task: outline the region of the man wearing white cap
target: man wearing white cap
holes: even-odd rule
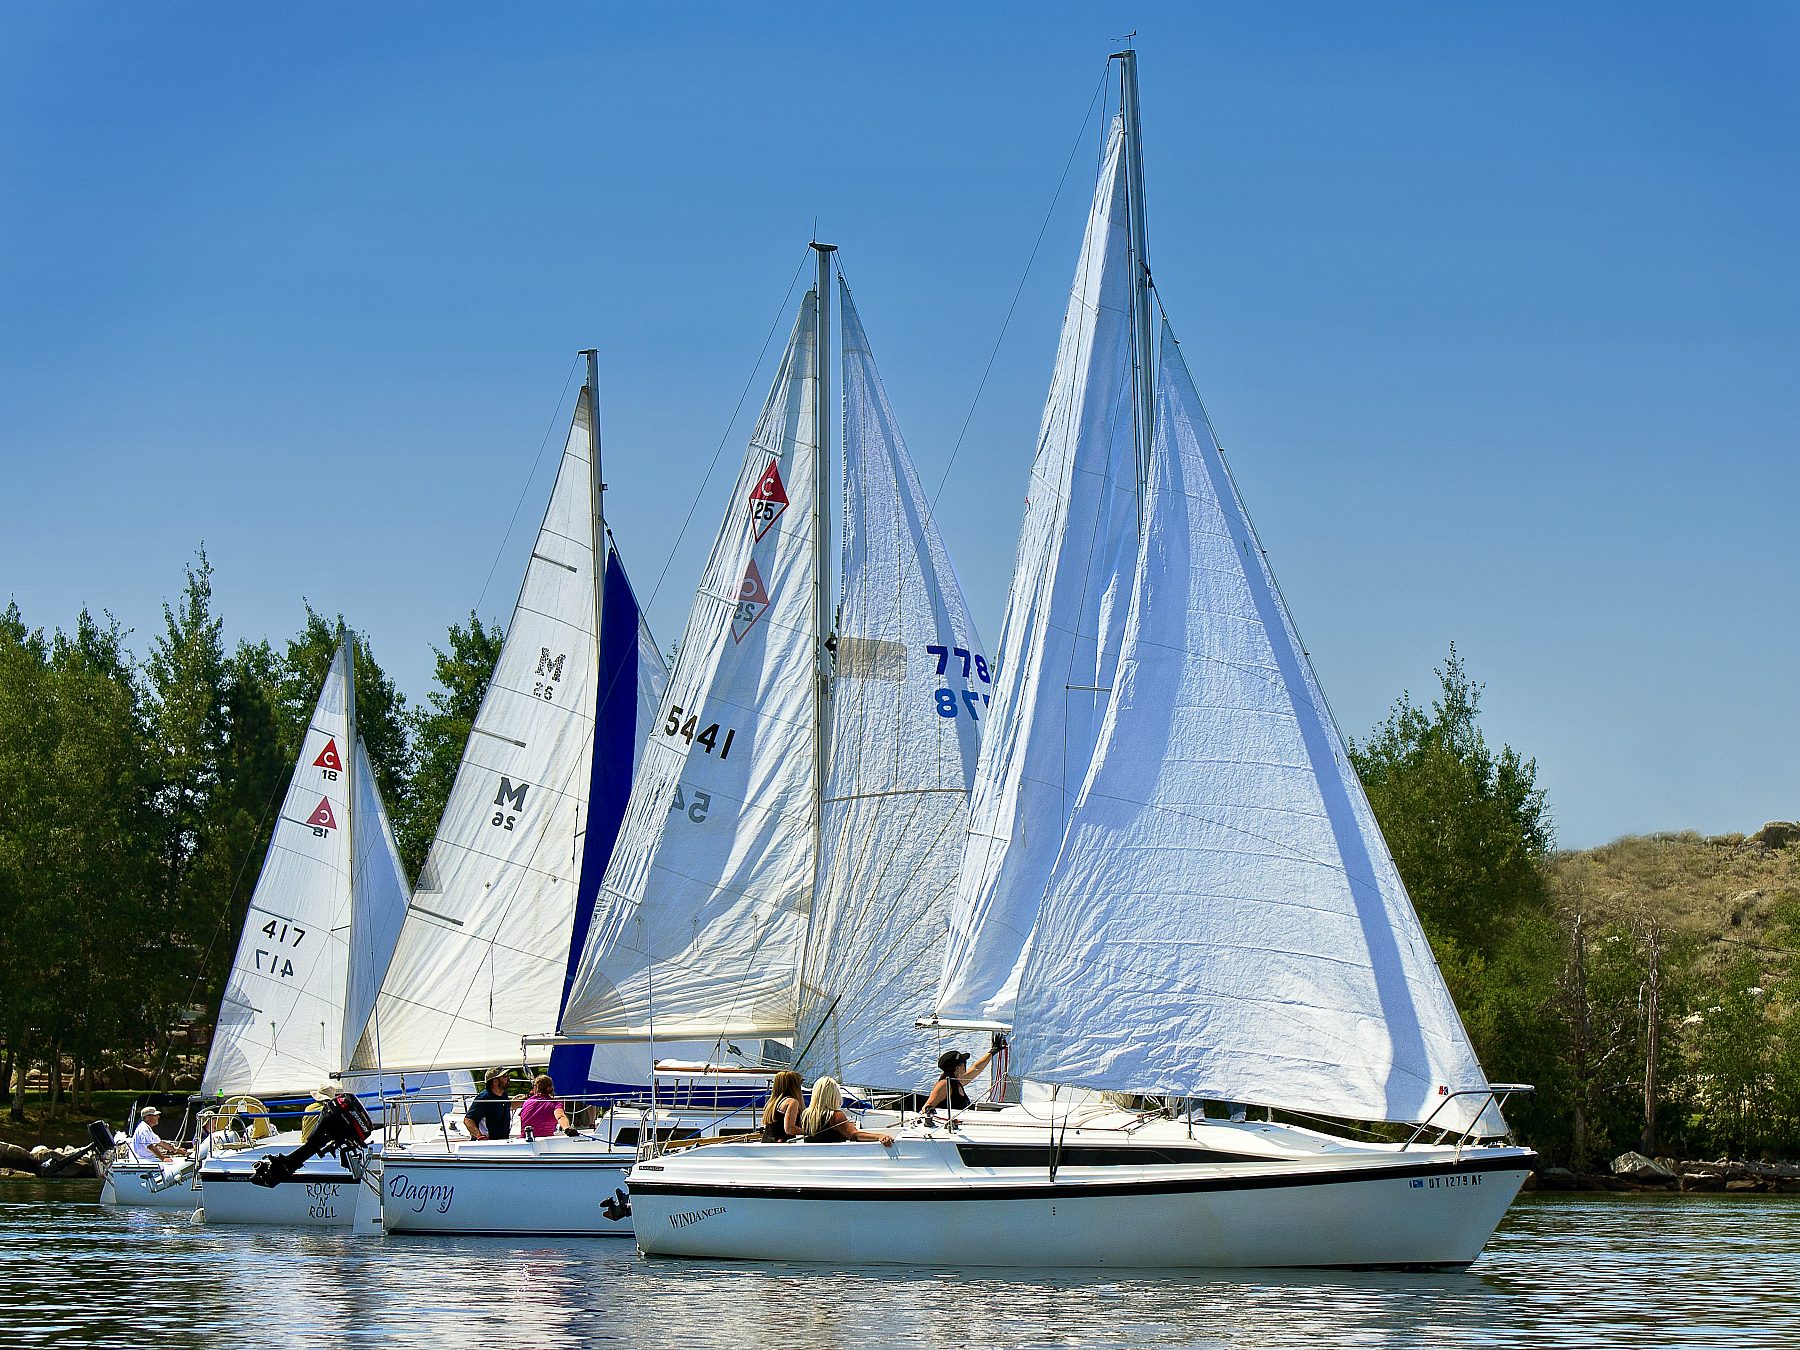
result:
[[[131,1143],[134,1156],[143,1161],[160,1161],[185,1155],[186,1150],[160,1140],[155,1128],[160,1118],[159,1108],[150,1104],[140,1112],[140,1121],[132,1137]]]

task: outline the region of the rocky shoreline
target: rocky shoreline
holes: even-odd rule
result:
[[[1736,1160],[1697,1161],[1650,1157],[1630,1151],[1612,1160],[1609,1173],[1578,1173],[1562,1167],[1543,1168],[1528,1179],[1524,1189],[1540,1191],[1572,1191],[1800,1194],[1800,1165]]]
[[[55,1148],[41,1144],[31,1148],[0,1141],[0,1179],[14,1178],[25,1179],[92,1179],[101,1176],[101,1166],[90,1145]]]

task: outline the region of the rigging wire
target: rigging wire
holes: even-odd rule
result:
[[[708,486],[724,449],[730,438],[771,343],[779,329],[795,287],[811,258],[810,242],[790,281],[721,437],[713,453],[705,472],[700,478],[684,519],[671,546],[649,596],[642,609],[646,612],[653,606]]]
[[[1070,171],[1085,139],[1095,109],[1108,85],[1109,68],[1102,76],[1091,99],[1045,216],[983,371],[960,431],[931,500],[934,510],[945,486],[978,405],[1059,201]]]
[[[531,468],[524,480],[522,488],[480,593],[473,612],[478,613],[499,564],[503,556],[523,505],[534,481],[546,447],[560,420],[560,412],[571,382],[582,358],[578,355],[572,363],[550,421],[542,438]]]

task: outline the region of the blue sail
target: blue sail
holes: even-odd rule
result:
[[[642,739],[640,722],[654,715],[654,700],[645,708],[639,691],[662,673],[644,670],[643,623],[636,597],[615,550],[608,547],[599,646],[600,664],[587,824],[584,836],[576,905],[559,1012],[566,1006],[579,957],[584,947],[603,878],[623,820]],[[591,1045],[554,1046],[548,1066],[559,1095],[585,1095],[620,1091],[633,1085],[590,1081]],[[650,661],[657,661],[651,646]]]

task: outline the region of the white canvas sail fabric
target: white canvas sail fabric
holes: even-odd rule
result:
[[[498,658],[376,1004],[373,1025],[356,1046],[353,1068],[409,1070],[503,1062],[517,1058],[522,1036],[543,1034],[554,1026],[565,977],[593,752],[597,657],[594,575],[597,554],[589,466],[591,399],[584,387]]]
[[[885,393],[848,287],[840,283],[844,384],[844,551],[829,725],[830,762],[823,805],[819,891],[806,944],[795,1044],[805,1076],[824,1074],[865,1086],[905,1087],[930,1080],[938,1048],[914,1028],[920,1009],[920,975],[938,967],[966,827],[968,791],[991,701],[993,673]]]
[[[401,931],[410,896],[410,887],[364,741],[357,736],[352,781],[353,839],[353,880],[348,981],[344,1009],[341,1063],[347,1066],[371,1018],[376,998]]]
[[[1444,1095],[1486,1086],[1481,1070],[1229,478],[1174,340],[1165,329],[1145,527],[1120,663],[1096,753],[1042,906],[1017,1005],[1016,1067],[1045,1081],[1236,1100],[1352,1118],[1467,1126],[1482,1100]]]
[[[970,825],[934,1011],[945,1021],[1010,1024],[1020,961],[1097,738],[1117,662],[1137,540],[1137,489],[1131,401],[1130,313],[1131,295],[1122,125],[1115,121],[1088,221],[1039,437],[999,651],[999,673],[972,794]]]
[[[662,705],[654,720],[560,1028],[573,1038],[648,1040],[665,1041],[792,1034],[797,951],[813,889],[817,817],[813,779],[816,726],[814,685],[815,615],[814,515],[817,297],[808,293],[758,421],[695,599]]]
[[[253,1092],[266,1094],[313,1089],[341,1067],[346,981],[349,964],[351,887],[349,774],[351,735],[348,716],[350,657],[340,644],[312,714],[249,906],[202,1079],[202,1094]]]

